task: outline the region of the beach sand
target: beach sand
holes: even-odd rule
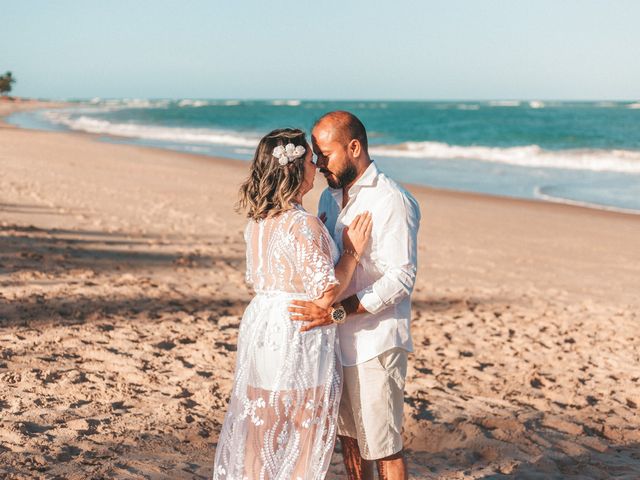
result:
[[[28,131],[0,124],[0,477],[80,479],[119,478],[189,479],[211,477],[214,451],[232,381],[239,320],[251,296],[244,283],[243,217],[232,212],[237,188],[247,171],[246,163],[103,142],[82,134]],[[414,293],[412,332],[416,350],[411,356],[405,396],[405,437],[411,477],[432,479],[567,478],[640,478],[640,217],[559,205],[409,187],[421,204],[423,219],[420,233],[418,282]],[[305,206],[313,211],[324,182],[319,176]],[[40,104],[0,102],[0,115]],[[328,478],[344,478],[337,447]]]

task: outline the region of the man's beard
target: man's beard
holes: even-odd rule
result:
[[[338,173],[333,176],[326,177],[327,182],[329,186],[334,189],[341,188],[353,182],[357,176],[357,171],[354,165],[347,165],[343,171]]]

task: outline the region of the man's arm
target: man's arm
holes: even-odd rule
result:
[[[329,325],[333,323],[331,316],[331,309],[340,304],[345,308],[347,315],[359,313],[366,313],[367,311],[361,303],[356,295],[353,295],[327,308],[323,308],[312,302],[301,300],[293,300],[291,304],[288,308],[291,320],[296,321],[303,321],[307,323],[302,329],[303,332],[313,328]]]
[[[348,314],[367,313],[376,313],[400,301],[412,292],[415,281],[417,257],[417,234],[420,218],[419,210],[415,200],[399,195],[382,216],[374,216],[374,229],[377,221],[381,221],[385,234],[381,236],[378,253],[384,259],[385,267],[383,276],[366,288],[340,302]],[[293,301],[289,310],[292,320],[308,322],[304,330],[331,324],[330,312],[332,307],[323,310],[310,302],[300,301]]]
[[[367,312],[375,314],[401,301],[413,292],[417,270],[417,234],[419,226],[420,216],[419,208],[416,201],[410,195],[395,191],[385,202],[385,208],[374,217],[374,228],[378,228],[376,254],[379,259],[378,267],[383,275],[373,283],[355,294],[357,299],[349,299],[349,306],[354,312],[361,313]]]
[[[345,309],[345,310],[348,315],[351,314],[367,313],[368,312],[365,308],[361,303],[357,295],[353,295],[346,298],[340,302]]]

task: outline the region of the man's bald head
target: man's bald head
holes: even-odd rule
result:
[[[313,150],[316,155],[316,164],[320,171],[325,177],[329,186],[333,188],[349,188],[371,163],[367,148],[367,137],[365,128],[361,121],[354,115],[345,111],[335,111],[326,114],[315,123],[312,132],[312,144]]]
[[[333,139],[340,142],[346,147],[354,139],[360,143],[363,152],[367,152],[368,144],[366,129],[360,120],[352,113],[345,111],[334,111],[326,114],[316,121],[314,125],[313,130],[317,128],[326,128],[332,132]]]

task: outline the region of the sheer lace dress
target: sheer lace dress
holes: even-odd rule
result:
[[[333,268],[339,254],[323,222],[298,206],[276,217],[249,223],[245,231],[247,247],[247,281],[257,292],[245,311],[240,326],[235,377],[230,400],[217,447],[213,480],[292,479],[321,479],[325,476],[332,454],[336,431],[336,422],[341,390],[341,371],[335,326],[322,327],[300,333],[301,322],[291,321],[287,309],[292,299],[317,299],[329,288],[337,283]]]

